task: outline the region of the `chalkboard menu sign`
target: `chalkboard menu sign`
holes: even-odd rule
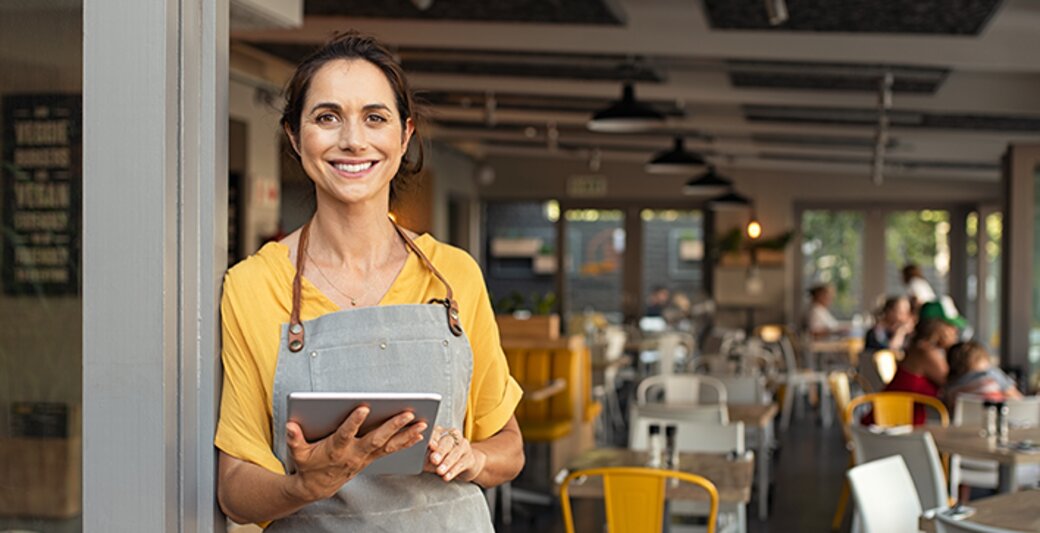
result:
[[[3,228],[2,273],[3,291],[8,294],[77,294],[79,286],[81,179],[81,96],[69,94],[6,95],[2,101],[3,124],[2,199]]]

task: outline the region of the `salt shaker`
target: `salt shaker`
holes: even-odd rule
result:
[[[1004,402],[999,402],[997,405],[997,443],[1001,446],[1007,446],[1009,441],[1009,406]]]
[[[661,468],[663,461],[664,446],[663,437],[661,434],[661,428],[659,424],[651,424],[649,427],[649,437],[648,441],[649,455],[647,466],[654,468]]]
[[[988,438],[997,436],[997,419],[998,403],[988,400],[983,403],[984,411],[984,426],[985,436]]]

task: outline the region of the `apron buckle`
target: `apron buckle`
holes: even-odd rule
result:
[[[431,303],[442,305],[446,308],[449,329],[454,336],[459,337],[463,335],[463,330],[461,326],[459,309],[456,302],[452,298],[438,299],[435,298],[428,301]]]

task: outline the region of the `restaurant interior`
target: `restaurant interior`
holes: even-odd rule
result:
[[[314,208],[313,185],[291,157],[279,122],[283,88],[299,61],[337,32],[353,29],[374,35],[392,47],[425,108],[426,170],[393,201],[392,214],[401,225],[466,250],[482,267],[510,372],[525,391],[516,414],[524,438],[525,468],[516,480],[486,492],[496,529],[501,532],[696,531],[765,532],[1040,531],[1040,236],[1040,45],[1040,4],[1027,0],[846,0],[231,0],[228,102],[228,266],[306,223]],[[67,521],[81,511],[77,501],[37,519],[0,497],[0,528],[68,532]],[[942,354],[951,379],[929,395],[900,385],[923,351]],[[984,374],[991,388],[954,388],[955,353],[976,364],[957,380]],[[33,396],[12,381],[0,402]],[[954,332],[955,342],[933,340],[936,328]],[[260,530],[229,522],[230,531]]]

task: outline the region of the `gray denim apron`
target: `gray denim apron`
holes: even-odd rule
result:
[[[447,298],[424,304],[381,306],[342,310],[304,322],[299,320],[301,281],[309,223],[301,231],[293,289],[293,308],[290,320],[282,329],[273,393],[273,418],[274,452],[284,465],[289,465],[285,433],[287,395],[293,391],[338,392],[434,392],[443,395],[436,422],[437,426],[462,429],[473,364],[471,347],[459,324],[457,306],[450,286],[411,239],[397,227],[407,246],[447,288]],[[312,503],[292,515],[271,524],[267,531],[320,532],[334,531],[367,532],[493,532],[486,500],[477,484],[456,481],[446,482],[436,475],[425,473],[416,476],[367,475],[363,472],[344,485],[332,498]]]

